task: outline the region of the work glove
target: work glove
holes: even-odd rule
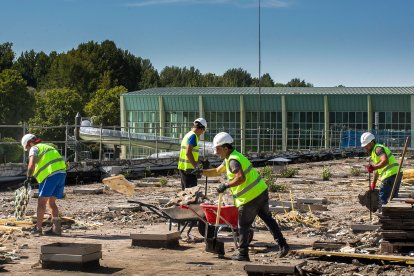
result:
[[[27,189],[32,185],[32,181],[31,177],[30,177],[26,178],[26,179],[23,184],[23,186]]]
[[[375,184],[376,184],[373,180],[370,186],[370,190],[373,191],[375,188]]]
[[[193,174],[197,176],[201,176],[202,174],[202,168],[198,166],[199,167],[197,167],[191,171],[191,174]]]
[[[367,165],[369,166],[366,166],[367,171],[370,173],[374,172],[374,167],[371,165]]]
[[[226,189],[230,187],[228,183],[223,183],[219,185],[216,190],[217,190],[217,193],[223,193]]]
[[[207,160],[205,160],[201,162],[203,170],[204,169],[208,169],[210,166],[210,162]]]

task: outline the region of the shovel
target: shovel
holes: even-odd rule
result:
[[[214,237],[212,238],[207,238],[206,241],[206,252],[217,254],[220,256],[224,256],[225,254],[224,248],[224,244],[222,241],[218,241],[217,238],[218,227],[220,219],[220,214],[222,202],[222,199],[223,193],[220,193],[219,195],[218,210],[217,208],[216,220]]]

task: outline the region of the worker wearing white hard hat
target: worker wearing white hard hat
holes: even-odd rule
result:
[[[29,161],[27,169],[27,178],[23,184],[27,187],[32,184],[32,178],[35,178],[39,185],[39,192],[37,212],[37,221],[36,225],[31,231],[32,234],[37,235],[47,234],[54,235],[61,235],[61,223],[59,217],[59,211],[56,202],[57,198],[63,198],[63,194],[66,177],[66,164],[59,152],[53,147],[44,143],[33,134],[27,134],[22,137],[21,144],[25,151],[29,151]],[[42,224],[47,202],[50,205],[52,216],[52,228],[48,231],[42,232]]]
[[[379,211],[381,211],[381,207],[387,203],[392,191],[395,180],[397,176],[398,170],[398,163],[396,159],[388,147],[385,146],[376,142],[375,137],[371,132],[366,132],[362,134],[360,139],[361,145],[367,152],[370,156],[373,163],[367,166],[367,171],[370,173],[374,173],[374,178],[370,187],[374,191],[377,181],[380,181],[381,183],[379,191]],[[398,197],[398,193],[402,177],[402,172],[398,177],[397,181],[395,184],[394,193],[393,197]]]
[[[222,193],[229,188],[233,196],[235,206],[239,208],[238,226],[239,230],[239,253],[231,258],[234,260],[241,261],[249,261],[249,238],[251,226],[257,215],[262,219],[278,244],[280,249],[279,257],[283,257],[289,253],[289,247],[283,235],[277,222],[273,217],[269,209],[269,202],[268,187],[264,180],[246,157],[233,148],[234,140],[230,134],[225,132],[221,132],[216,135],[213,140],[214,153],[224,160],[222,164],[216,168],[203,170],[204,176],[217,176],[226,173],[228,182],[219,185],[217,189],[217,193]]]
[[[178,163],[178,169],[180,174],[182,190],[196,186],[197,186],[197,169],[200,163],[199,156],[199,144],[200,136],[205,132],[207,125],[207,121],[203,118],[197,118],[193,123],[192,128],[183,138],[181,142],[180,155]]]

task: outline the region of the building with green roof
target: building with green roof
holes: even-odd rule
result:
[[[121,126],[129,131],[139,133],[152,133],[160,136],[180,138],[190,130],[193,120],[199,117],[205,117],[208,123],[205,141],[211,141],[216,133],[223,131],[229,132],[235,139],[236,146],[244,152],[272,152],[282,150],[313,149],[320,148],[336,148],[342,146],[345,135],[354,135],[351,145],[356,146],[359,132],[368,130],[378,133],[385,130],[393,134],[388,142],[396,140],[395,133],[405,135],[414,129],[414,87],[270,87],[188,87],[182,88],[168,87],[148,89],[121,94]]]

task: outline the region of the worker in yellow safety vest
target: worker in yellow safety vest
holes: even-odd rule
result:
[[[371,159],[374,164],[371,164],[366,167],[369,173],[375,172],[373,180],[370,186],[370,190],[374,190],[377,182],[378,181],[382,182],[381,183],[379,191],[379,212],[381,212],[381,207],[387,203],[393,188],[394,183],[397,175],[399,166],[397,160],[391,152],[386,146],[379,144],[375,141],[375,137],[371,132],[366,132],[361,135],[361,145],[370,155]],[[402,173],[400,173],[396,183],[393,197],[398,197],[398,193],[402,177]]]
[[[233,148],[233,139],[229,133],[221,132],[216,135],[213,140],[214,153],[224,160],[219,167],[202,171],[205,176],[217,176],[226,173],[228,182],[219,185],[217,189],[217,193],[222,193],[229,188],[233,196],[235,206],[239,208],[238,222],[240,246],[238,254],[232,257],[233,260],[242,261],[250,261],[248,253],[249,239],[249,234],[251,226],[255,220],[256,216],[260,217],[266,225],[276,242],[278,243],[280,250],[278,254],[280,258],[286,256],[290,249],[283,235],[277,222],[273,217],[269,209],[269,202],[268,187],[258,172],[247,158]]]
[[[36,226],[31,230],[31,234],[37,236],[45,234],[52,235],[61,235],[61,222],[59,218],[59,212],[56,203],[56,198],[61,199],[64,195],[64,188],[66,177],[66,164],[60,153],[53,147],[44,143],[33,134],[27,134],[22,137],[21,143],[25,151],[29,151],[29,159],[27,171],[27,177],[24,184],[27,187],[32,184],[32,178],[35,178],[39,185],[39,193],[37,211],[37,219]],[[46,208],[46,203],[49,203],[49,207],[51,208],[52,220],[52,228],[47,231],[42,231],[42,224]]]
[[[178,164],[178,169],[180,174],[182,190],[196,186],[197,186],[197,170],[199,162],[199,139],[201,135],[205,132],[207,125],[207,121],[203,118],[197,118],[193,123],[192,129],[184,136],[181,143],[180,154]]]

